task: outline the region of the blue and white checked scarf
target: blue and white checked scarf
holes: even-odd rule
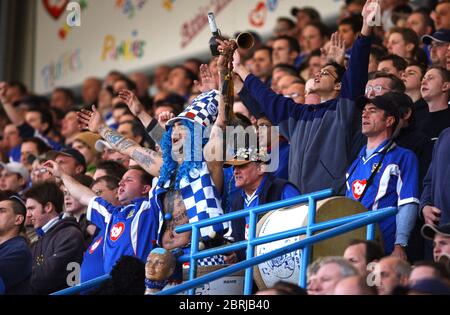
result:
[[[209,266],[224,265],[225,263],[224,259],[224,255],[220,254],[221,255],[215,255],[208,257],[202,259],[197,261],[198,266]]]
[[[206,162],[203,162],[201,170],[193,169],[189,172],[189,181],[183,178],[180,182],[180,190],[185,206],[187,215],[190,223],[196,222],[207,219],[216,217],[223,214],[220,197],[210,175]],[[150,199],[152,206],[156,206],[163,214],[162,197],[171,183],[168,180],[163,187],[159,186],[156,180],[156,186],[150,191]],[[228,222],[224,222],[208,226],[200,229],[201,238],[208,239],[212,232],[223,234],[228,228]],[[164,217],[164,213],[163,215],[159,217]]]

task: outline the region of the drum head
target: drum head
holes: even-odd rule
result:
[[[244,287],[244,282],[245,270],[241,270],[234,273],[212,281],[204,284],[201,286],[195,289],[195,295],[242,295]],[[226,264],[224,265],[202,266],[197,266],[197,278],[216,271],[231,266]],[[183,269],[183,280],[188,282],[189,276],[189,268],[185,268],[187,269]],[[182,295],[187,294],[187,292],[183,292]]]
[[[265,289],[272,286],[279,280],[298,284],[299,280],[301,257],[301,250],[300,250],[269,260],[254,267],[254,279],[259,289]],[[257,236],[265,236],[299,227],[306,226],[307,222],[307,217],[308,203],[290,208],[284,208],[272,211],[264,215],[259,221],[257,225]],[[317,202],[316,217],[316,222],[323,222],[356,214],[368,211],[362,204],[354,200],[344,197],[332,197]],[[331,239],[317,243],[313,247],[311,262],[320,257],[327,256],[341,256],[351,240],[356,239],[366,239],[366,226]],[[294,237],[278,241],[260,245],[255,248],[255,256],[260,256],[273,250],[305,238],[305,234],[300,236]],[[380,233],[377,225],[376,232],[376,240],[380,241]]]

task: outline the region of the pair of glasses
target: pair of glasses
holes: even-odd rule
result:
[[[381,92],[383,89],[388,91],[392,91],[391,90],[383,87],[384,86],[379,85],[371,86],[372,85],[367,85],[365,89],[365,93],[367,94],[373,91],[377,94],[381,93]]]
[[[298,93],[292,93],[290,94],[286,94],[282,96],[293,99],[298,97],[302,95]]]
[[[37,175],[39,174],[43,174],[49,171],[46,170],[48,169],[43,168],[39,168],[32,171]]]
[[[334,75],[331,71],[327,70],[321,70],[319,73],[319,75],[320,77],[325,76],[330,76],[336,80],[337,80],[337,75]]]

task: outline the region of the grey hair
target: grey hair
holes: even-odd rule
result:
[[[409,278],[412,268],[409,262],[403,260],[399,260],[396,264],[394,268],[396,274],[399,279],[403,277]]]
[[[316,274],[320,268],[322,264],[323,258],[325,257],[319,257],[308,266],[307,271],[307,278],[308,278]]]
[[[358,272],[356,268],[346,259],[340,256],[326,256],[328,257],[323,257],[320,263],[320,265],[318,269],[324,265],[333,263],[338,265],[339,267],[342,278],[359,275],[358,274]]]

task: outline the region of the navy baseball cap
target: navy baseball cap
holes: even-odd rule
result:
[[[410,293],[411,291],[422,294],[439,295],[450,295],[450,287],[445,283],[444,282],[437,279],[429,278],[430,279],[425,279],[418,281],[409,288]]]
[[[437,227],[430,224],[426,224],[422,227],[421,232],[422,236],[427,239],[433,240],[435,236],[436,233],[440,234],[447,237],[450,237],[450,223],[447,223]]]
[[[388,115],[394,116],[397,122],[399,121],[401,115],[397,104],[400,103],[402,98],[401,93],[389,92],[379,96],[377,96],[371,99],[364,96],[358,99],[356,103],[359,108],[363,110],[366,104],[373,104],[377,107],[381,109],[385,110]]]
[[[71,157],[76,160],[78,164],[82,165],[84,169],[85,172],[86,170],[86,161],[84,157],[78,150],[70,148],[71,149],[65,149],[58,152],[57,151],[54,157],[56,159],[57,156],[62,155],[66,156]]]
[[[422,42],[427,45],[428,45],[433,41],[439,42],[442,43],[450,43],[450,29],[440,29],[431,35],[424,35],[422,38]]]

